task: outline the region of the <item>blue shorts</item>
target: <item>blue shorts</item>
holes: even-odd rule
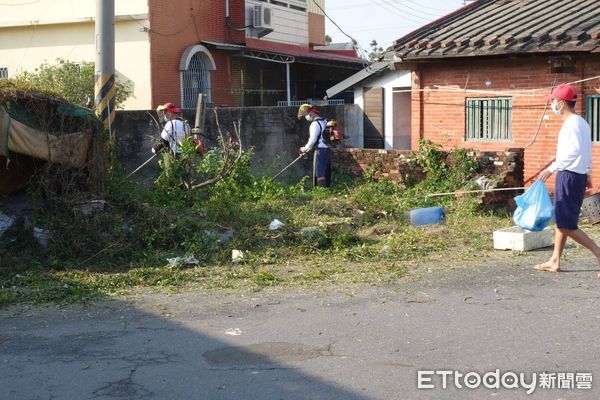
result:
[[[557,172],[554,195],[555,203],[553,220],[558,228],[573,230],[578,229],[578,221],[586,189],[587,181],[587,175],[565,170]]]
[[[318,148],[315,150],[313,172],[314,185],[317,186],[317,178],[324,178],[324,182],[325,186],[329,187],[331,183],[331,150],[328,148]]]

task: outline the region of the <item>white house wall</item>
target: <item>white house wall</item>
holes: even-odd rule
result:
[[[384,90],[384,143],[385,149],[395,149],[394,143],[398,141],[394,139],[394,119],[393,96],[393,89],[400,87],[411,88],[411,72],[404,70],[390,70],[385,72],[381,75],[362,82],[361,85],[354,88],[354,102],[359,105],[362,110],[364,110],[363,88],[366,87],[371,88],[382,87]],[[364,147],[364,143],[357,147]]]
[[[94,22],[95,0],[42,0],[32,5],[14,7],[0,6],[0,68],[7,68],[9,77],[13,76],[24,70],[33,70],[45,62],[52,64],[59,58],[75,62],[86,61],[93,62],[95,58],[95,27]],[[117,17],[115,32],[116,37],[115,58],[117,75],[132,81],[134,94],[123,106],[128,109],[147,109],[151,107],[149,54],[150,48],[147,33],[140,31],[140,25],[148,26],[147,16],[147,0],[116,0],[115,5],[115,13]]]
[[[72,20],[81,19],[93,19],[95,15],[96,5],[96,0],[39,0],[37,1],[8,1],[0,3],[0,27],[10,24],[22,25],[56,23]],[[123,15],[148,14],[148,0],[115,0],[115,16]],[[22,3],[22,5],[8,5],[12,3]]]

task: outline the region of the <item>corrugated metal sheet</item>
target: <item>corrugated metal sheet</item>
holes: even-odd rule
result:
[[[354,86],[366,79],[374,75],[382,72],[386,70],[390,67],[390,62],[375,62],[362,70],[342,81],[327,90],[326,93],[328,97],[333,97],[345,90]]]
[[[392,49],[404,60],[434,58],[479,56],[496,54],[566,52],[591,52],[600,50],[600,0],[480,0],[468,6],[421,28],[396,41]]]

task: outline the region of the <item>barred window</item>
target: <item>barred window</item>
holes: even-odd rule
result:
[[[592,136],[592,143],[600,143],[600,95],[587,95],[586,98],[586,111],[585,113],[586,119],[589,124],[591,128]]]
[[[466,98],[466,141],[503,141],[512,140],[512,98],[508,97],[499,97],[495,98]]]
[[[7,79],[8,77],[8,68],[0,68],[0,79]]]

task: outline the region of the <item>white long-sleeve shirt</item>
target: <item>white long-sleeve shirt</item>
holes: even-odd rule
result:
[[[181,119],[177,119],[167,121],[161,133],[161,138],[169,142],[170,146],[172,152],[176,154],[180,152],[180,148],[183,142],[185,135],[190,133],[188,131],[188,127]]]
[[[575,114],[568,117],[565,121],[559,133],[557,146],[556,159],[548,169],[552,172],[566,170],[581,174],[587,174],[591,171],[592,165],[592,152],[591,129],[585,119]]]
[[[329,146],[323,142],[323,138],[322,138],[321,134],[326,127],[327,122],[323,119],[317,119],[311,123],[309,130],[310,134],[309,139],[305,146],[306,152],[310,151],[317,143],[317,148],[328,148]]]

